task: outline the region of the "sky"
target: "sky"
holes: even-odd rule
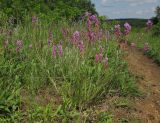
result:
[[[148,19],[154,16],[155,16],[155,12],[154,14],[155,8],[159,5],[160,7],[160,0],[91,0],[95,5],[96,9],[100,15],[102,15],[106,16],[111,19],[122,18],[143,18]]]

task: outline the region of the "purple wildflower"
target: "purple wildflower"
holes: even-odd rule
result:
[[[33,47],[31,43],[29,46],[29,49],[33,49],[31,48]]]
[[[84,51],[84,44],[82,40],[80,43],[79,41],[78,47],[81,53],[82,52]]]
[[[96,36],[97,35],[93,32],[88,32],[89,41],[92,42],[95,40]]]
[[[125,30],[124,34],[127,35],[130,33],[131,29],[131,25],[130,24],[126,22],[124,25]]]
[[[101,53],[99,53],[99,61],[101,62],[103,59],[103,54]]]
[[[101,62],[103,59],[103,54],[102,53],[98,53],[95,55],[95,59],[96,63]]]
[[[22,40],[17,40],[16,43],[17,48],[18,47],[22,47],[23,43],[22,44]]]
[[[103,48],[104,47],[100,46],[100,52],[95,55],[95,60],[98,64],[98,62],[103,62]]]
[[[57,55],[57,49],[56,45],[53,45],[53,47],[52,54],[55,59]]]
[[[99,54],[96,54],[95,57],[96,64],[97,63],[99,62]]]
[[[63,52],[63,48],[61,44],[58,46],[59,50],[59,56],[61,56],[62,58]]]
[[[97,20],[97,15],[91,15],[89,19],[93,22],[97,22],[98,18]]]
[[[72,38],[73,44],[76,44],[77,45],[80,40],[80,33],[77,31],[76,30],[73,34]]]
[[[88,31],[91,32],[92,23],[90,19],[88,19],[87,24]]]
[[[23,44],[22,40],[17,40],[16,43],[16,47],[17,45],[16,50],[18,53],[22,48]]]
[[[115,25],[114,29],[115,27],[114,34],[118,37],[122,36],[121,35],[121,28],[119,24],[117,25]]]
[[[150,20],[148,20],[146,24],[147,25],[147,29],[151,29],[153,25],[153,22]]]

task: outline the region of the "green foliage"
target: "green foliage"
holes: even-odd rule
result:
[[[75,19],[81,15],[85,13],[83,12],[89,11],[93,13],[96,13],[96,11],[94,7],[94,3],[93,5],[90,0],[51,0],[37,0],[39,1],[31,0],[1,0],[0,5],[0,10],[1,14],[5,14],[8,18],[13,18],[11,19],[15,22],[13,23],[19,23],[19,21],[24,21],[24,19],[26,15],[32,15],[30,16],[37,15],[46,19],[47,18],[53,19],[56,20],[63,19],[65,18],[71,20]]]
[[[160,47],[159,38],[158,34],[159,36],[158,30],[159,32],[159,27],[158,25],[160,24],[156,25],[152,28],[154,29],[152,29],[147,32],[142,29],[137,31],[134,30],[129,36],[129,38],[128,38],[130,42],[134,42],[138,48],[144,49],[143,48],[145,43],[149,43],[150,50],[148,51],[150,52],[145,53],[145,54],[154,59],[155,62],[160,65],[160,53],[159,51]],[[152,34],[157,34],[157,36],[156,36]]]
[[[160,6],[157,6],[156,9],[155,14],[156,12],[156,16],[160,21]]]
[[[106,30],[103,29],[104,35],[102,39],[97,39],[94,44],[90,44],[86,34],[87,30],[83,23],[69,24],[65,21],[60,21],[57,23],[53,23],[47,20],[40,19],[34,25],[31,21],[30,17],[26,16],[25,21],[23,25],[19,25],[12,29],[6,22],[0,37],[0,61],[0,77],[0,87],[1,99],[0,108],[4,113],[0,116],[0,120],[17,121],[26,119],[27,121],[48,122],[60,121],[65,122],[75,121],[82,122],[90,118],[89,114],[81,117],[81,112],[87,110],[91,103],[95,103],[98,102],[112,90],[122,95],[134,95],[136,89],[133,78],[129,73],[126,63],[122,61],[122,52],[118,50],[116,42],[112,41],[106,41]],[[48,100],[59,98],[58,103],[54,102],[39,104],[37,97],[32,95],[43,89],[48,87],[52,87],[51,93],[56,94],[50,96]],[[49,31],[53,34],[53,43],[58,44],[62,41],[63,47],[63,57],[54,58],[52,54],[52,46],[48,46]],[[77,30],[84,33],[81,36],[81,40],[83,40],[85,45],[85,52],[82,54],[75,46],[70,43],[72,35]],[[103,57],[108,56],[109,60],[108,68],[104,68],[104,61],[101,63],[95,63],[95,55],[99,50],[101,45],[103,48]],[[96,113],[96,115],[100,122],[112,122],[112,116],[104,113],[99,116]],[[20,52],[16,52],[16,40],[23,40],[23,46]],[[61,32],[64,27],[68,31],[67,36],[64,37]],[[8,47],[4,49],[4,41],[6,40],[10,41]],[[8,35],[8,30],[12,30],[12,34]],[[33,45],[32,49],[28,48],[29,44]],[[42,96],[41,100],[45,100],[45,96]],[[29,92],[27,97],[24,92]],[[27,104],[26,97],[30,103]],[[52,111],[52,107],[54,107]]]
[[[140,29],[146,27],[146,25],[147,19],[114,19],[112,20],[108,20],[111,21],[115,21],[116,24],[120,24],[122,27],[126,21],[127,22],[134,28]]]
[[[154,25],[158,24],[159,20],[157,17],[153,17],[152,20]]]
[[[156,36],[160,36],[160,22],[154,26],[152,30],[153,35]]]

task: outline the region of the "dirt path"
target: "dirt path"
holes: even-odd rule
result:
[[[136,75],[142,79],[139,79],[138,83],[140,90],[144,92],[145,96],[144,99],[135,99],[134,101],[136,110],[132,115],[139,118],[140,119],[142,123],[160,123],[160,67],[153,63],[153,60],[150,59],[145,56],[142,52],[135,48],[136,49],[132,49],[128,46],[125,46],[125,50],[127,54],[125,58],[129,65],[129,70],[135,75]]]

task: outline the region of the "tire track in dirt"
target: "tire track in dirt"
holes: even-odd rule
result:
[[[134,49],[129,47],[124,44],[122,44],[123,49],[127,54],[124,59],[128,62],[130,72],[136,75],[142,79],[138,79],[138,83],[137,83],[141,91],[144,92],[145,96],[142,100],[142,98],[136,98],[134,101],[135,106],[136,110],[132,115],[140,119],[142,123],[160,123],[160,67],[154,63],[152,59],[150,59],[146,56],[139,50],[135,48]]]

